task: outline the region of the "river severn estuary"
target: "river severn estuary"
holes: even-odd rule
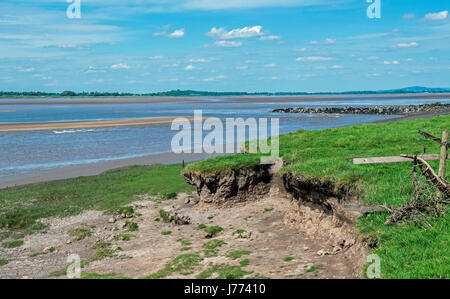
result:
[[[81,103],[73,104],[67,102],[78,100],[56,99],[0,99],[0,182],[10,176],[51,169],[127,159],[167,153],[171,153],[171,139],[178,131],[172,131],[170,122],[153,124],[94,127],[87,127],[9,132],[1,130],[1,124],[27,124],[31,126],[37,123],[70,122],[108,120],[117,120],[160,117],[165,118],[192,117],[195,110],[202,110],[203,117],[234,118],[280,118],[279,133],[283,134],[295,131],[299,129],[316,130],[384,120],[397,117],[390,115],[298,114],[270,113],[275,109],[300,106],[311,107],[323,107],[389,105],[400,105],[433,103],[438,100],[420,97],[393,99],[388,97],[360,96],[352,96],[347,98],[327,96],[324,100],[316,99],[312,101],[307,99],[294,100],[281,97],[264,97],[261,101],[242,98],[210,98],[176,99],[144,102],[134,101],[116,103],[112,100],[105,103]],[[438,99],[443,103],[450,103],[450,97],[446,99]],[[181,158],[173,161],[181,163]],[[32,103],[46,101],[40,104]]]

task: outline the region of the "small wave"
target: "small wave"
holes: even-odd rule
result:
[[[69,130],[54,130],[53,133],[56,134],[68,134],[79,133],[92,132],[97,131],[99,130],[91,129],[73,129]]]

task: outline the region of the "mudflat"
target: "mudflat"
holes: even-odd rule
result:
[[[149,118],[118,119],[100,120],[81,121],[65,122],[54,122],[32,123],[24,123],[4,124],[0,124],[0,132],[28,131],[43,130],[68,129],[85,128],[99,128],[106,127],[129,126],[143,125],[162,124],[170,123],[176,120],[177,117],[151,117]],[[184,117],[189,120],[193,120],[193,117],[188,117]]]

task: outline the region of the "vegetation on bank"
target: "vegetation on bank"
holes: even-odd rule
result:
[[[353,158],[392,156],[403,154],[422,154],[424,143],[428,153],[439,153],[439,143],[423,139],[417,134],[418,130],[423,130],[435,136],[440,136],[442,131],[450,129],[450,114],[426,119],[419,119],[407,121],[360,125],[315,131],[306,131],[302,130],[280,136],[280,154],[286,165],[280,173],[291,172],[302,177],[306,180],[314,180],[318,178],[343,186],[351,192],[360,196],[366,204],[400,206],[411,198],[412,187],[411,172],[412,163],[405,162],[401,163],[356,165],[351,162]],[[382,278],[399,278],[450,277],[450,257],[449,253],[450,235],[450,217],[448,212],[440,219],[427,219],[434,228],[426,229],[413,223],[387,227],[384,223],[387,213],[375,213],[361,218],[357,224],[362,234],[371,239],[376,246],[372,251],[381,257]],[[185,170],[213,173],[235,169],[248,168],[259,164],[258,154],[239,154],[239,155],[219,157],[191,164]],[[446,179],[450,180],[450,161],[447,161],[447,172]],[[429,161],[434,170],[438,168],[438,161]]]
[[[96,176],[75,178],[8,188],[0,190],[0,229],[9,229],[11,235],[19,231],[43,228],[36,221],[41,218],[56,216],[64,217],[78,214],[85,210],[117,210],[122,206],[136,200],[136,196],[141,194],[158,195],[164,198],[168,194],[178,193],[184,191],[191,191],[195,188],[187,184],[180,175],[181,165],[173,165],[167,166],[156,165],[152,166],[134,166],[108,171]]]

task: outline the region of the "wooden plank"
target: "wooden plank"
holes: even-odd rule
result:
[[[357,158],[353,159],[353,164],[371,164],[390,163],[405,162],[409,162],[413,161],[410,158],[398,156],[392,156],[390,157],[381,157],[361,158]],[[440,155],[434,154],[430,154],[421,156],[424,160],[438,160],[440,159]],[[447,157],[450,158],[449,154]]]
[[[448,139],[448,131],[443,131],[442,138],[442,142],[440,156],[440,161],[439,165],[438,176],[442,178],[445,178],[446,163],[447,155],[447,146],[446,146]],[[437,196],[439,197],[437,198],[442,198],[442,193],[440,192],[438,192]]]
[[[441,139],[436,137],[421,130],[419,130],[418,133],[426,138],[431,139],[429,140],[435,141],[439,143],[441,143]]]

